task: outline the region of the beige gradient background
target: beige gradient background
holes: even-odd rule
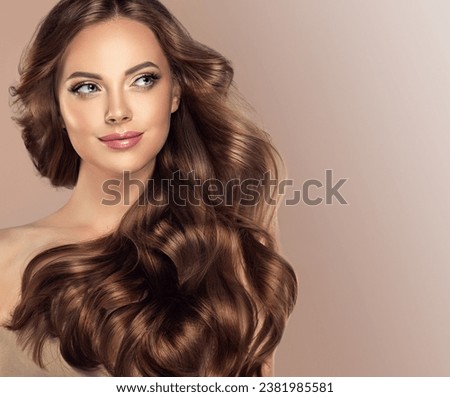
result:
[[[300,279],[299,301],[277,354],[276,376],[450,376],[450,199],[450,2],[440,0],[164,0],[166,4],[197,39],[220,51],[234,62],[237,86],[257,111],[257,118],[271,133],[275,143],[283,155],[295,189],[299,190],[306,179],[324,180],[326,169],[333,169],[334,179],[349,178],[340,191],[350,204],[284,206],[280,212],[281,239],[283,252],[295,266]],[[0,148],[1,186],[0,228],[25,223],[56,209],[68,198],[68,192],[55,190],[36,176],[22,144],[18,129],[10,120],[7,87],[16,80],[17,61],[37,22],[57,2],[48,0],[16,0],[3,5],[0,26],[1,71],[0,88],[1,143]],[[323,194],[323,189],[315,189],[314,193]]]

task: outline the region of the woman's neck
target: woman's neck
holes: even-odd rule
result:
[[[109,233],[117,228],[124,214],[137,200],[154,168],[154,164],[147,168],[134,173],[127,172],[115,175],[82,163],[77,183],[73,190],[73,194],[67,203],[51,217],[53,221],[71,227],[83,229],[94,235],[100,236]]]

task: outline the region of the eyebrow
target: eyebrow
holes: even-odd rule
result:
[[[160,68],[154,63],[149,61],[147,61],[132,67],[129,69],[125,71],[125,76],[128,76],[144,68],[149,67],[154,67],[158,69]],[[81,77],[102,80],[101,76],[98,74],[88,72],[78,71],[73,73],[66,79],[69,80],[75,78]]]

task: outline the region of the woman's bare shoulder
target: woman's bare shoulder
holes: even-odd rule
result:
[[[24,247],[26,247],[26,242],[31,237],[29,228],[20,226],[22,227],[16,227],[4,229],[0,229],[0,321],[2,322],[8,319],[9,315],[16,303],[20,294],[21,278],[23,267],[22,265],[26,255]]]
[[[4,229],[0,229],[0,269],[9,264],[12,259],[25,256],[41,244],[44,244],[45,238],[45,232],[43,235],[41,228],[37,227],[32,224],[19,226]]]
[[[20,253],[20,247],[23,246],[23,242],[26,240],[26,236],[29,232],[28,228],[22,226],[18,227],[13,227],[5,229],[0,229],[0,271],[6,266],[10,263],[10,261]]]
[[[4,318],[4,316],[16,302],[20,293],[21,279],[26,266],[33,257],[47,246],[52,239],[52,233],[50,228],[43,228],[34,224],[29,224],[5,229],[0,229],[0,318]]]
[[[53,222],[51,216],[28,224],[4,229],[0,229],[0,278],[2,277],[1,273],[5,268],[13,266],[15,269],[18,265],[23,271],[23,266],[37,254],[45,250],[56,246],[78,242],[92,238],[83,228],[66,227],[62,222]]]

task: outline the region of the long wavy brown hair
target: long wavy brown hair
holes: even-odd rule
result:
[[[21,298],[7,327],[18,332],[23,345],[31,347],[34,360],[43,367],[42,353],[45,343],[52,338],[59,340],[61,354],[70,365],[88,371],[104,367],[112,376],[261,376],[262,367],[279,343],[296,300],[297,282],[292,267],[279,253],[274,235],[275,193],[269,183],[252,183],[252,201],[239,189],[224,189],[224,200],[212,200],[210,195],[192,182],[192,171],[200,182],[219,181],[225,186],[229,180],[263,181],[269,173],[272,179],[277,179],[280,159],[267,134],[244,115],[236,99],[231,63],[217,52],[195,41],[163,5],[155,0],[63,0],[57,4],[43,21],[22,60],[19,84],[11,89],[19,112],[16,119],[22,128],[24,142],[38,171],[56,186],[73,187],[77,182],[80,160],[61,128],[55,85],[62,55],[73,37],[87,26],[118,17],[125,17],[143,23],[154,32],[181,87],[182,97],[180,107],[172,116],[168,139],[156,160],[155,173],[139,200],[125,214],[117,230],[98,239],[48,249],[33,258],[23,274]],[[188,197],[201,199],[185,201],[181,206],[174,198],[178,187],[173,177],[174,173],[190,181],[184,188]],[[158,183],[168,179],[175,183]]]

